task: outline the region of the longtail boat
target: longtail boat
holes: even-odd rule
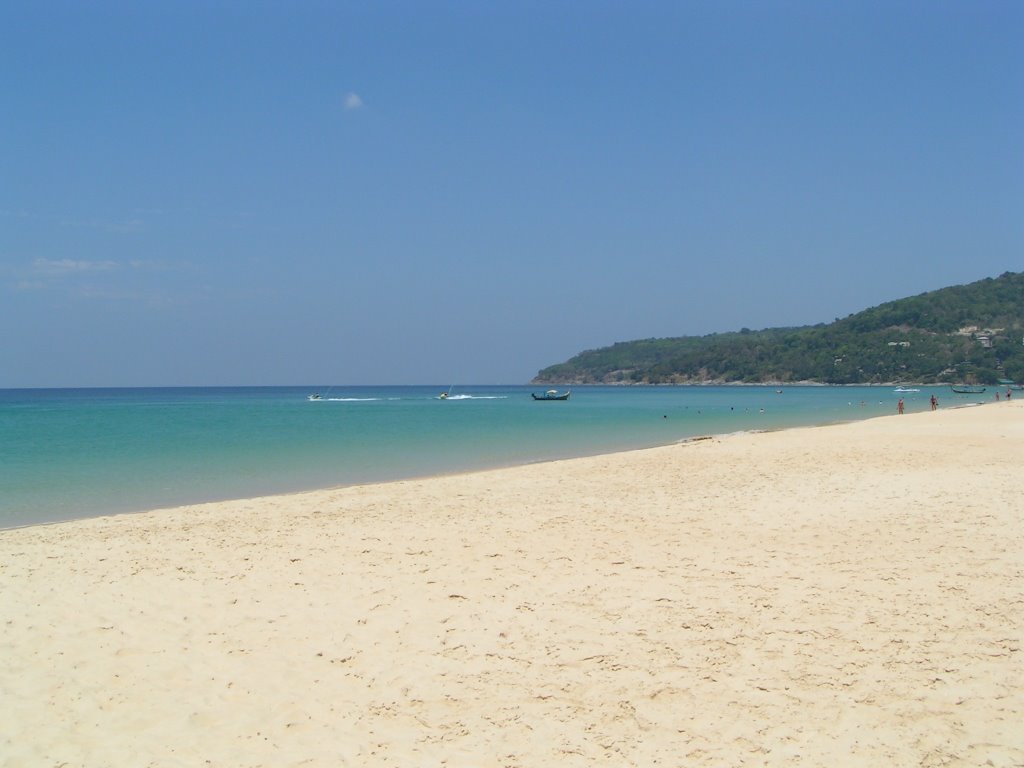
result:
[[[561,401],[568,400],[571,394],[571,390],[561,394],[556,390],[547,390],[542,396],[535,393],[531,393],[532,399],[539,401]]]

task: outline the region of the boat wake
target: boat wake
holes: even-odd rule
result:
[[[322,397],[318,398],[309,398],[313,402],[345,402],[349,403],[368,402],[384,402],[408,400],[418,398],[386,397]],[[480,395],[459,394],[457,395],[451,395],[441,399],[453,401],[462,400],[502,400],[509,398],[505,395],[496,395],[492,396],[484,395]]]
[[[449,395],[443,399],[450,401],[461,400],[493,400],[508,399],[508,396],[486,396],[463,394],[456,395]]]

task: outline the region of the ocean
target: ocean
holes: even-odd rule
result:
[[[437,396],[449,387],[418,386],[66,389],[0,390],[0,528],[197,503],[522,464],[668,444],[696,436],[841,422],[894,413],[902,395],[908,412],[927,410],[933,392],[944,406],[968,401],[944,387],[921,387],[919,392],[898,393],[891,387],[766,387],[756,386],[576,387],[567,402],[534,402],[530,396],[539,386],[454,386],[445,401]],[[323,399],[307,399],[316,390]]]

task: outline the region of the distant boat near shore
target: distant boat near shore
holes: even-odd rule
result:
[[[570,390],[560,394],[557,390],[552,389],[547,391],[542,396],[535,393],[531,393],[533,400],[542,401],[561,401],[568,400],[572,391]]]
[[[911,388],[899,387],[895,389],[894,388],[894,392],[899,393],[917,393],[922,390],[915,388]]]
[[[982,386],[956,385],[951,385],[951,388],[954,393],[961,394],[980,394],[986,392],[986,387]]]

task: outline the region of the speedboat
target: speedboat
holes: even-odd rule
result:
[[[313,401],[322,400],[322,396],[318,393],[314,393],[309,395],[307,399],[311,401]]]

